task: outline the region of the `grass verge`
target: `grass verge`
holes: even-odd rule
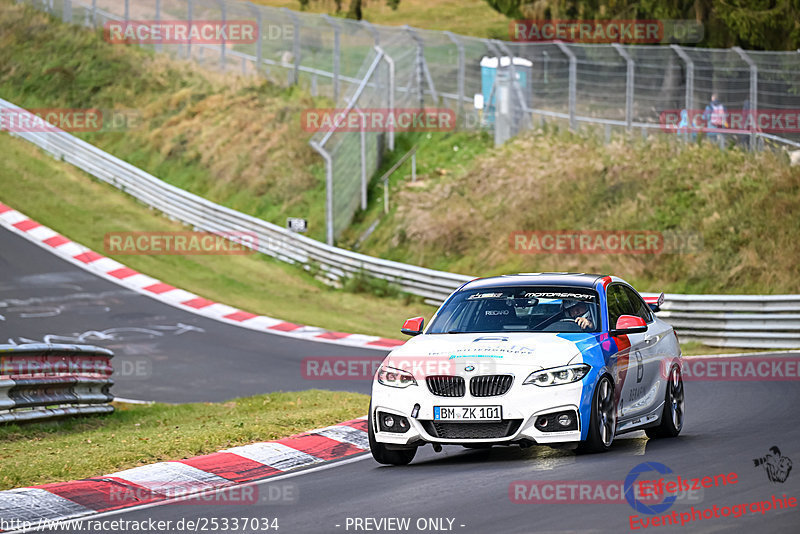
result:
[[[252,312],[271,316],[292,322],[317,326],[332,330],[400,338],[399,328],[406,318],[418,315],[430,316],[433,310],[416,297],[399,296],[388,290],[385,298],[378,298],[366,288],[362,293],[333,289],[323,284],[301,269],[258,254],[243,256],[109,255],[115,259],[139,271],[196,294]],[[105,233],[115,231],[179,231],[187,228],[164,217],[114,188],[96,180],[68,164],[51,159],[33,145],[5,134],[0,136],[0,200],[41,223],[102,254]]]
[[[0,477],[0,490],[98,476],[133,467],[162,461],[183,459],[253,442],[273,440],[363,416],[368,411],[369,397],[361,394],[311,390],[300,392],[283,392],[236,399],[223,403],[130,405],[115,403],[116,410],[113,414],[39,423],[0,426],[0,461],[3,467]]]
[[[392,194],[392,210],[358,249],[363,253],[441,270],[483,276],[512,272],[566,271],[611,273],[625,278],[640,290],[682,293],[735,293],[768,294],[800,292],[800,242],[794,237],[800,233],[800,167],[790,167],[786,154],[769,152],[751,153],[734,149],[723,151],[709,143],[684,145],[670,136],[655,137],[646,141],[616,139],[609,144],[591,135],[533,130],[499,147],[481,150],[448,173],[432,172],[420,173],[417,184],[403,183]],[[526,253],[513,247],[512,231],[647,231],[699,236],[699,246],[668,253],[566,254]]]

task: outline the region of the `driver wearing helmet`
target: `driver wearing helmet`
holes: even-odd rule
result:
[[[568,299],[566,299],[562,302],[562,306],[565,316],[572,319],[584,330],[591,330],[595,328],[590,317],[590,310],[588,305],[584,301]]]

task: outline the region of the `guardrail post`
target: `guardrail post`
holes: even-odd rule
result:
[[[445,31],[444,34],[456,45],[458,54],[457,93],[458,102],[457,105],[457,111],[458,119],[462,119],[464,114],[465,72],[465,56],[463,43],[457,39],[456,35],[449,31]]]
[[[299,83],[300,65],[300,55],[301,51],[300,46],[300,20],[292,11],[287,8],[282,8],[282,10],[290,19],[293,25],[293,42],[292,46],[293,64],[293,72],[290,81],[290,85],[295,85]]]
[[[577,59],[575,55],[562,41],[557,40],[553,43],[569,58],[569,71],[568,94],[568,102],[569,120],[570,128],[574,130],[577,126],[576,113],[576,100],[577,66]]]
[[[635,63],[633,59],[625,49],[618,43],[612,43],[612,45],[618,53],[626,62],[626,103],[625,112],[626,128],[629,132],[632,129],[633,115],[634,89]]]
[[[693,108],[694,80],[694,63],[690,56],[677,44],[672,44],[671,47],[680,58],[684,61],[686,69],[686,78],[685,107],[688,115]]]
[[[337,103],[339,99],[340,85],[339,75],[340,67],[340,40],[341,28],[339,24],[333,20],[334,19],[326,14],[321,16],[327,23],[333,27],[334,33],[333,67],[333,75],[332,79],[333,89],[333,97],[334,103]]]
[[[329,246],[333,246],[334,242],[333,209],[333,171],[332,166],[333,164],[331,155],[324,148],[314,141],[310,141],[310,145],[322,156],[326,163],[326,242]]]
[[[758,104],[758,67],[749,55],[739,47],[733,47],[732,49],[747,63],[750,69],[750,81],[749,94],[750,106],[748,110],[750,121],[750,150],[755,151],[757,147],[756,144],[757,138],[755,121],[757,116]]]
[[[245,3],[249,9],[254,13],[257,25],[256,40],[256,63],[255,67],[257,75],[259,73],[262,65],[263,59],[262,36],[262,14],[260,9],[251,2],[249,1]]]
[[[226,63],[225,59],[226,53],[226,45],[224,37],[224,34],[227,29],[226,26],[226,5],[225,0],[218,0],[218,4],[220,5],[221,13],[221,19],[223,30],[222,37],[220,45],[220,57],[219,64],[220,70],[226,70]]]
[[[378,46],[375,46],[375,50],[379,53],[382,59],[387,63],[389,72],[388,103],[388,110],[389,114],[393,115],[395,106],[394,100],[395,90],[395,65],[393,59]],[[388,147],[389,151],[394,151],[395,145],[395,134],[394,129],[389,129],[388,136]]]

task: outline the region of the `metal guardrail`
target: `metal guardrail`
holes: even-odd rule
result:
[[[442,302],[453,290],[474,277],[435,270],[377,258],[327,245],[270,223],[219,205],[171,185],[65,132],[59,130],[51,132],[30,132],[13,134],[35,144],[51,154],[118,188],[150,206],[181,222],[209,232],[249,231],[258,237],[257,250],[282,261],[303,265],[306,269],[318,268],[324,277],[332,281],[359,274],[385,280],[399,287],[402,291],[423,297],[434,303]],[[695,340],[717,346],[783,348],[800,348],[800,295],[761,296],[757,295],[692,295],[668,294],[660,316],[672,323],[683,340]],[[22,109],[0,98],[0,109],[14,109],[18,113],[25,113]]]
[[[85,345],[47,344],[27,344],[23,345],[0,345],[0,423],[23,422],[77,415],[108,413],[114,411],[110,403],[114,398],[110,391],[113,381],[111,377],[113,369],[110,361],[114,354],[107,349]]]
[[[800,295],[699,295],[667,294],[658,316],[671,324],[680,336],[681,341],[695,341],[714,346],[748,348],[800,348]],[[644,296],[657,296],[650,293],[643,293]]]

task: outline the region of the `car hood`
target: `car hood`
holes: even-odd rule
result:
[[[424,375],[441,374],[458,374],[467,367],[474,367],[468,370],[485,374],[493,372],[515,372],[521,367],[532,370],[545,369],[584,361],[583,355],[601,342],[601,334],[573,333],[566,334],[550,333],[514,333],[488,334],[474,333],[470,334],[423,334],[413,338],[390,353],[384,364]]]

